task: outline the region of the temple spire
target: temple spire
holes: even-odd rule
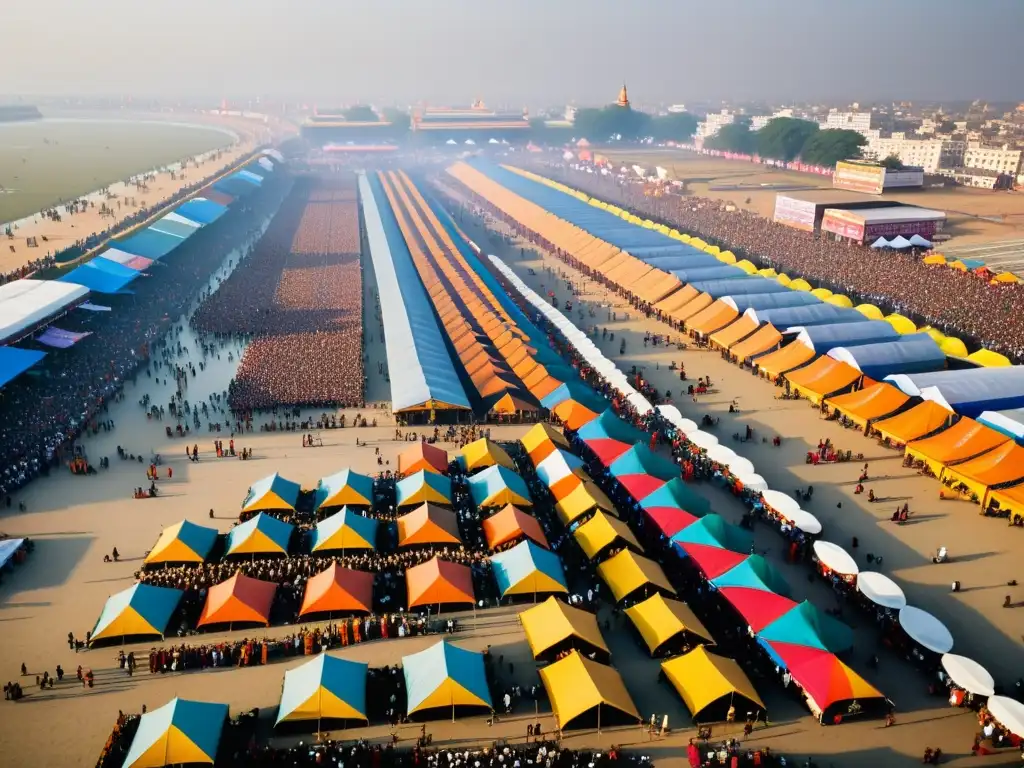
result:
[[[624,82],[620,91],[617,102],[617,105],[621,107],[629,107],[630,103],[628,97],[627,88]]]

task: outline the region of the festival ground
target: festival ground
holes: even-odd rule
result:
[[[252,461],[213,457],[212,440],[228,433],[196,435],[203,459],[195,464],[185,460],[185,440],[164,437],[165,422],[148,421],[138,402],[148,392],[155,403],[164,403],[171,389],[143,375],[109,411],[116,430],[83,441],[91,461],[111,456],[111,469],[84,478],[61,472],[31,485],[16,500],[26,503],[27,512],[3,512],[0,531],[37,540],[36,552],[0,586],[3,659],[0,679],[22,681],[28,695],[15,705],[6,701],[0,721],[0,749],[5,765],[87,766],[94,762],[118,713],[158,707],[174,696],[230,703],[233,712],[277,705],[284,672],[302,662],[298,659],[260,667],[127,677],[116,665],[117,647],[75,654],[66,644],[68,630],[81,637],[93,624],[107,596],[128,587],[163,527],[185,518],[228,531],[251,482],[275,471],[310,488],[318,478],[347,465],[360,472],[377,472],[375,446],[393,467],[406,443],[393,441],[394,427],[323,431],[323,448],[302,448],[300,433],[252,433],[236,439],[236,447],[253,449]],[[718,391],[697,403],[674,397],[686,417],[721,416],[715,432],[753,462],[774,488],[816,486],[811,510],[825,524],[825,537],[844,545],[858,535],[859,551],[884,557],[883,570],[898,580],[911,601],[947,621],[962,652],[983,662],[999,680],[1015,679],[1019,672],[1022,611],[998,608],[1006,591],[1018,602],[1024,595],[1003,585],[1018,574],[1010,550],[1016,541],[1001,523],[979,517],[970,505],[937,501],[938,484],[901,468],[899,456],[819,418],[805,402],[775,401],[776,389],[728,365],[713,353],[643,347],[644,331],[665,332],[662,325],[623,317],[626,307],[615,307],[619,321],[607,322],[608,297],[591,282],[580,287],[595,311],[580,324],[607,327],[619,337],[603,346],[609,357],[627,339],[621,367],[639,364],[660,389],[678,393],[680,381],[668,369],[669,361],[684,362],[690,379],[710,374]],[[927,681],[896,657],[878,648],[872,623],[848,611],[845,619],[857,624],[852,666],[895,701],[898,721],[890,730],[879,721],[851,721],[837,728],[821,728],[799,703],[772,684],[763,690],[772,723],[744,743],[771,747],[801,761],[811,754],[822,766],[916,765],[925,746],[942,747],[952,765],[1008,764],[1016,755],[973,759],[969,751],[977,725],[973,715],[926,696]],[[661,763],[683,766],[687,740],[695,734],[677,694],[657,682],[658,664],[641,651],[628,629],[615,621],[608,637],[615,664],[643,716],[668,714],[673,736],[652,742],[637,728],[570,732],[565,745],[640,745]],[[513,608],[459,615],[467,628],[457,642],[503,656],[503,682],[529,687],[538,679]],[[434,745],[484,743],[503,736],[521,741],[534,714],[530,705],[488,728],[484,717],[429,723]],[[812,468],[802,461],[807,448],[823,436],[870,459],[871,488],[892,502],[869,507],[852,494],[859,463]],[[533,256],[519,259],[519,245],[507,248],[468,220],[461,222],[471,236],[511,262],[536,291],[554,290],[561,303],[568,297],[566,283],[545,272],[563,265]],[[755,531],[755,545],[786,575],[798,599],[807,597],[824,609],[834,599],[824,584],[808,581],[806,567],[783,563],[781,539],[762,526]],[[394,664],[438,638],[409,638],[380,641],[334,653],[375,665]],[[132,488],[146,484],[145,465],[116,459],[118,444],[138,456],[159,452],[174,472],[156,499],[133,500]],[[220,360],[189,383],[191,400],[224,389],[240,344],[225,343]],[[383,359],[378,324],[366,321],[370,401],[381,391],[373,361]],[[744,510],[729,494],[700,485],[719,513],[736,523]],[[738,445],[727,438],[748,423],[759,436],[783,435],[779,450],[755,441]],[[45,693],[34,686],[35,674],[59,665],[68,673],[63,683]],[[191,643],[250,635],[283,637],[295,627],[190,637]],[[897,529],[886,522],[897,501],[908,501],[913,514],[911,524]],[[389,729],[378,726],[332,735],[386,740]],[[97,687],[84,690],[73,678],[78,664],[94,669]],[[945,543],[954,560],[942,566],[930,565],[930,553]],[[419,724],[398,728],[405,747],[419,735]],[[495,440],[516,439],[523,428],[493,429]],[[741,725],[715,729],[715,739],[741,733]],[[947,585],[955,578],[965,585],[962,593],[950,596]],[[115,545],[123,559],[118,563],[102,562]],[[877,651],[881,668],[868,670],[865,660]],[[382,425],[384,412],[370,408],[362,412]],[[728,404],[737,399],[742,413],[730,418]],[[143,655],[153,642],[125,647]],[[540,720],[549,732],[554,719],[542,711]],[[18,677],[22,661],[31,675]]]

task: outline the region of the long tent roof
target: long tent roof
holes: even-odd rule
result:
[[[538,423],[529,429],[523,436],[521,441],[528,454],[532,454],[535,448],[548,441],[553,442],[558,446],[565,449],[569,449],[570,445],[568,440],[558,429],[546,423]]]
[[[882,321],[865,320],[861,322],[853,322],[811,326],[801,329],[796,341],[803,344],[819,354],[825,353],[836,347],[850,347],[866,344],[874,344],[897,339],[900,335],[890,324]]]
[[[821,304],[821,300],[809,293],[794,291],[780,292],[757,293],[723,297],[722,300],[742,314],[749,310],[757,312],[769,310],[807,306]]]
[[[671,537],[672,542],[688,555],[707,578],[715,578],[742,562],[750,553],[753,542],[753,536],[744,529],[729,523],[716,514],[708,514],[696,522],[680,530]]]
[[[540,675],[555,714],[559,728],[565,728],[577,717],[599,706],[608,706],[639,719],[639,714],[619,673],[611,667],[584,658],[580,653],[573,651],[566,657],[540,670]]]
[[[1024,408],[996,411],[984,411],[976,419],[987,426],[1011,437],[1019,442],[1024,440]]]
[[[744,314],[759,324],[770,323],[776,327],[784,330],[789,328],[863,321],[865,317],[854,310],[842,308],[819,302],[793,307],[771,308],[748,308]],[[793,292],[779,296],[793,295],[813,297],[810,293]]]
[[[124,768],[156,768],[173,765],[213,764],[216,759],[221,736],[229,714],[228,704],[190,701],[176,698],[162,707],[143,714],[123,764]]]
[[[1007,437],[968,418],[964,417],[950,427],[931,437],[913,441],[907,445],[906,454],[927,463],[935,476],[939,476],[946,465],[962,462],[980,455],[1009,441]]]
[[[570,606],[552,596],[545,601],[521,613],[519,617],[528,643],[535,659],[548,650],[570,638],[576,638],[590,646],[608,653],[609,651],[602,634],[595,614]]]
[[[975,417],[988,410],[1002,410],[1024,407],[1024,365],[994,368],[959,369],[917,374],[887,376],[886,379],[907,394],[936,402],[963,415]]]
[[[559,556],[529,540],[524,540],[514,547],[490,556],[491,566],[500,596],[524,594],[553,593],[568,593],[568,588]]]
[[[759,639],[769,643],[780,642],[816,648],[834,653],[842,653],[853,647],[853,634],[851,629],[844,623],[823,612],[806,600],[779,617],[759,631]]]
[[[973,459],[951,466],[947,466],[943,471],[941,477],[942,481],[965,485],[978,499],[979,503],[983,503],[989,490],[995,486],[1009,485],[1024,481],[1024,449],[1010,439],[1001,445]]]
[[[909,397],[896,388],[886,383],[875,383],[857,391],[828,398],[825,403],[853,420],[862,429],[869,422],[885,417],[896,412],[909,401]]]
[[[683,632],[688,632],[714,644],[712,635],[685,602],[663,597],[662,593],[658,593],[626,609],[626,613],[644,640],[653,655],[665,643]]]
[[[402,662],[407,694],[407,713],[412,714],[418,711],[441,707],[472,706],[493,708],[487,681],[483,654],[461,648],[445,641],[441,641],[426,649],[403,657]]]
[[[792,675],[793,679],[813,700],[822,713],[833,704],[854,699],[861,700],[884,697],[881,693],[831,653],[806,646],[775,643],[771,646],[775,653]]]
[[[278,584],[247,577],[240,572],[208,590],[206,600],[197,626],[213,624],[251,623],[269,625],[271,607]]]
[[[285,672],[280,704],[275,725],[285,722],[298,722],[328,720],[369,720],[367,713],[367,680],[368,664],[322,653],[309,661],[295,668]]]
[[[83,300],[88,296],[89,291],[86,287],[67,282],[29,279],[26,278],[12,281],[0,286],[0,344],[36,327],[42,322]]]
[[[683,481],[680,477],[674,477],[652,493],[640,500],[640,507],[648,511],[660,508],[676,508],[684,510],[697,517],[702,517],[711,512],[711,505],[707,498],[700,495]]]
[[[217,530],[192,523],[184,520],[163,530],[155,545],[145,557],[144,561],[147,565],[157,563],[187,562],[200,563],[206,559],[215,544],[219,534]]]
[[[409,610],[421,605],[456,604],[471,604],[475,602],[471,569],[467,566],[436,558],[405,570]]]
[[[891,341],[850,347],[835,347],[828,351],[828,356],[847,364],[873,379],[880,380],[889,375],[904,373],[916,373],[941,370],[946,365],[946,357],[936,342],[926,333],[903,336]]]
[[[873,426],[879,431],[883,438],[899,443],[905,444],[931,433],[940,428],[950,420],[954,415],[952,411],[934,402],[924,401],[907,410],[885,419],[875,422]]]
[[[93,628],[90,643],[120,637],[155,635],[162,637],[173,614],[183,594],[181,590],[153,586],[140,583],[136,583],[127,589],[112,595],[106,602]]]
[[[391,380],[392,409],[396,412],[412,409],[422,409],[433,403],[466,410],[470,409],[470,402],[440,330],[432,305],[421,282],[389,205],[378,205],[378,199],[385,201],[379,180],[369,181],[365,173],[359,173],[358,182],[368,241],[379,293],[389,369],[397,374]]]
[[[753,685],[736,661],[709,652],[701,645],[689,652],[662,663],[662,669],[669,681],[679,694],[694,720],[699,720],[701,713],[711,705],[727,696],[732,697],[737,695],[764,710],[765,706]]]

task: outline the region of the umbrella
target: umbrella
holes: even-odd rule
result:
[[[954,684],[973,694],[983,696],[994,696],[994,680],[991,674],[975,661],[966,657],[946,652],[941,659],[942,666]]]

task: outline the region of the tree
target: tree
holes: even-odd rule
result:
[[[379,119],[377,114],[370,106],[364,105],[356,105],[345,109],[343,113],[346,120],[352,122],[378,122]]]
[[[881,161],[880,165],[888,169],[895,170],[901,170],[905,167],[904,164],[896,154],[890,154]]]
[[[747,154],[752,154],[756,148],[756,134],[751,132],[748,124],[743,121],[722,126],[718,133],[708,139],[706,143],[708,148]]]
[[[391,123],[396,133],[403,133],[409,130],[411,119],[408,113],[395,108],[383,108],[382,113],[385,120]]]
[[[807,142],[800,155],[801,160],[806,163],[827,167],[834,167],[837,162],[860,158],[861,149],[866,143],[866,138],[856,131],[841,129],[820,130]]]
[[[698,121],[694,115],[686,112],[680,112],[654,118],[650,125],[650,134],[655,140],[666,141],[684,141],[690,139],[695,133]]]
[[[575,133],[592,141],[603,142],[618,135],[625,140],[634,140],[648,136],[651,122],[651,117],[645,113],[636,111],[630,108],[613,105],[600,109],[578,109],[575,120]]]
[[[763,157],[789,162],[799,156],[803,148],[810,138],[818,132],[819,128],[818,124],[814,122],[792,118],[781,117],[770,120],[757,134],[757,153]]]

